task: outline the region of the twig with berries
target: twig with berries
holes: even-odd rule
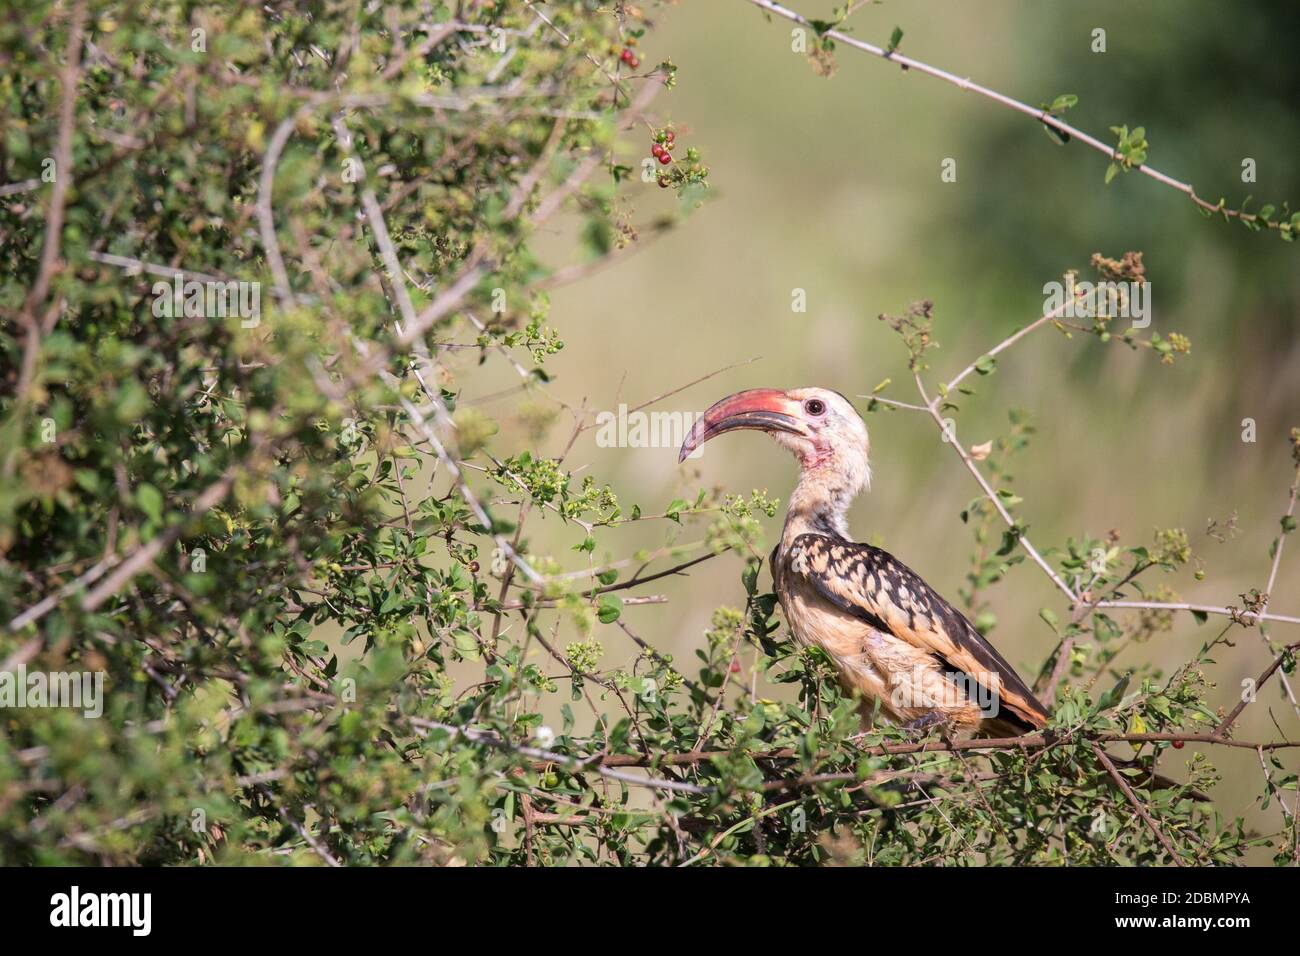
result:
[[[651,153],[661,166],[666,167],[659,172],[656,178],[658,185],[662,188],[675,187],[679,189],[688,185],[697,184],[701,186],[707,186],[708,167],[701,164],[699,151],[694,147],[690,147],[686,150],[684,159],[679,159],[672,154],[675,147],[675,132],[670,126],[654,131]]]
[[[626,41],[627,45],[622,49],[619,55],[620,61],[633,70],[640,66],[640,60],[636,55],[632,48],[636,43],[636,37],[629,37]]]

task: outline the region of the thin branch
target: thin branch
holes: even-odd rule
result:
[[[1243,623],[1255,623],[1259,621],[1272,621],[1289,624],[1300,624],[1300,617],[1236,609],[1230,607],[1179,602],[1160,602],[1113,600],[1105,600],[1095,603],[1096,608],[1137,609],[1180,611],[1228,616]]]
[[[995,356],[1044,325],[1060,318],[1071,304],[1073,304],[1069,298],[1055,309],[1048,312],[1008,337],[971,363],[951,380],[947,384],[944,390],[945,395],[951,393],[968,376],[977,369],[978,365],[982,359]]]
[[[968,751],[1046,750],[1081,742],[1142,744],[1149,743],[1199,743],[1236,748],[1268,751],[1300,748],[1300,741],[1254,742],[1234,740],[1209,733],[1192,734],[1163,732],[1134,734],[1133,733],[1053,734],[1037,733],[1014,737],[953,740],[934,740],[884,744],[859,748],[854,752],[861,757]],[[602,766],[681,766],[734,758],[734,751],[716,750],[662,753],[649,757],[639,754],[610,754],[599,758]],[[782,761],[802,758],[801,752],[790,747],[775,750],[745,753],[748,758],[760,761]],[[854,779],[853,772],[836,779]]]
[[[584,597],[590,597],[639,586],[666,577],[680,574],[687,569],[715,557],[724,552],[710,552],[670,568],[643,577],[635,575],[626,581],[604,586],[592,588],[582,593]]]
[[[760,360],[762,356],[756,356],[749,359],[733,363],[711,371],[691,381],[668,390],[627,409],[628,413],[639,411],[695,386],[716,376],[726,371],[751,364]],[[595,423],[584,426],[584,430],[596,427]]]
[[[420,718],[410,717],[409,722],[419,730],[440,730],[500,749],[516,753],[546,764],[558,764],[572,771],[593,770],[602,776],[635,786],[699,794],[709,793],[713,789],[673,780],[643,777],[621,772],[603,764],[603,757],[584,759],[528,746],[511,743],[502,739],[494,733],[473,728],[456,726]]]
[[[966,467],[976,479],[988,499],[1008,526],[1014,529],[1018,527],[1017,523],[994,490],[989,484],[969,454],[954,435],[947,434],[947,427],[936,406],[927,395],[918,374],[916,384],[928,412]],[[1064,582],[1023,533],[1019,533],[1016,540],[1052,581],[1073,603],[1077,602],[1077,597],[1068,585]]]
[[[1160,842],[1177,865],[1181,867],[1186,865],[1168,837],[1155,822],[1102,748],[1095,743],[1092,748],[1095,754],[1143,821]]]
[[[1276,583],[1287,533],[1286,528],[1287,522],[1293,517],[1300,489],[1300,459],[1298,459],[1294,477],[1289,490],[1288,503],[1285,513],[1280,522],[1281,528],[1277,538],[1269,573],[1260,607],[1260,612],[1267,612]],[[1286,674],[1282,673],[1279,677],[1286,695],[1293,709],[1300,717],[1300,704]],[[1259,635],[1267,647],[1268,639],[1262,628]]]
[[[404,410],[429,442],[441,462],[457,485],[466,504],[487,533],[501,550],[532,582],[540,584],[544,580],[499,532],[494,531],[493,522],[469,486],[463,472],[415,405],[399,389],[398,396]],[[361,187],[362,202],[370,228],[375,238],[395,292],[402,319],[396,323],[399,341],[417,342],[413,331],[420,323],[406,287],[404,272],[396,254],[381,208],[371,187],[367,184]],[[452,419],[439,390],[428,385],[416,369],[417,378],[434,408],[436,421],[445,429],[454,430]],[[353,137],[340,116],[333,124],[339,140],[359,169],[362,183],[366,183],[364,167],[353,146]],[[519,186],[530,192],[535,182],[531,172]],[[364,357],[368,350],[364,344],[355,339],[354,344]],[[543,154],[549,162],[549,154]]]
[[[72,139],[75,123],[75,112],[86,12],[84,3],[78,3],[72,11],[63,69],[60,74],[61,102],[57,140],[54,156],[54,180],[43,243],[36,279],[24,302],[18,323],[27,330],[22,363],[19,371],[11,417],[20,421],[36,378],[42,339],[52,333],[61,309],[57,302],[48,308],[43,318],[37,319],[37,309],[45,302],[59,261],[68,187],[73,179]],[[4,477],[12,477],[20,445],[16,442],[6,451],[3,466]]]
[[[486,610],[502,612],[538,608],[551,608],[564,605],[563,599],[542,599],[526,602],[522,601],[510,602],[497,605],[475,605],[474,610]],[[668,598],[663,595],[647,595],[626,598],[621,601],[624,606],[630,606],[668,603]]]
[[[72,12],[64,66],[60,76],[62,94],[55,160],[55,179],[37,280],[26,301],[25,312],[29,319],[34,319],[34,310],[46,297],[54,273],[60,250],[68,187],[73,178],[72,159],[72,138],[75,122],[76,95],[80,72],[80,61],[86,12],[84,3],[78,3]]]
[[[896,64],[904,70],[911,70],[937,78],[968,92],[976,93],[1010,109],[1028,116],[1094,149],[1113,161],[1120,161],[1121,157],[1117,149],[1071,125],[1044,108],[1034,107],[974,82],[967,77],[961,77],[902,54],[896,50],[887,50],[834,29],[819,34],[844,45],[864,51]],[[1251,223],[1259,222],[1271,229],[1280,228],[1277,222],[1259,219],[1257,215],[1226,208],[1221,203],[1213,204],[1199,197],[1191,184],[1180,181],[1146,164],[1131,167],[1145,175],[1188,196],[1202,210]],[[770,0],[747,0],[752,4],[768,12],[817,31],[809,19]]]
[[[1255,699],[1259,690],[1263,685],[1300,646],[1300,641],[1287,646],[1255,680],[1253,689],[1255,693],[1248,696],[1243,695],[1241,700],[1234,708],[1220,723],[1213,732],[1216,737],[1223,737],[1246,707],[1251,702]]]
[[[311,849],[331,867],[337,868],[342,866],[338,859],[331,854],[327,848],[308,831],[304,825],[289,813],[284,807],[277,803],[271,791],[265,785],[258,783],[256,787],[275,808],[280,818],[286,822],[301,836]]]

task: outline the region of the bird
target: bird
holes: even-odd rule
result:
[[[713,404],[692,426],[680,448],[679,463],[717,435],[744,429],[762,431],[795,455],[801,472],[789,500],[781,538],[769,557],[775,592],[796,641],[819,648],[830,658],[847,693],[860,695],[864,722],[878,713],[909,731],[926,732],[935,727],[952,739],[1018,736],[1045,728],[1051,716],[1016,671],[966,617],[903,562],[885,550],[850,539],[846,516],[852,501],[871,484],[869,429],[850,401],[837,391],[816,386],[790,389],[754,388],[735,393]]]

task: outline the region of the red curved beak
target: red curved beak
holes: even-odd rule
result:
[[[683,461],[706,441],[723,432],[740,429],[752,429],[766,431],[782,431],[806,436],[808,433],[797,414],[800,409],[799,403],[789,398],[783,390],[769,388],[757,388],[743,391],[724,398],[711,406],[695,424],[687,435],[679,453],[679,463]]]

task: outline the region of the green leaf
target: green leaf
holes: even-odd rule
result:
[[[143,513],[151,520],[156,523],[161,521],[163,502],[163,497],[157,488],[150,484],[143,483],[136,489],[136,500]]]
[[[1041,126],[1045,133],[1057,144],[1062,146],[1067,145],[1071,140],[1070,134],[1046,123],[1042,123]]]
[[[1099,698],[1093,709],[1093,713],[1100,713],[1113,707],[1122,700],[1131,679],[1131,672],[1128,672],[1108,691]]]
[[[597,616],[600,622],[604,624],[614,623],[620,617],[623,605],[622,599],[612,595],[602,595],[599,600]]]

